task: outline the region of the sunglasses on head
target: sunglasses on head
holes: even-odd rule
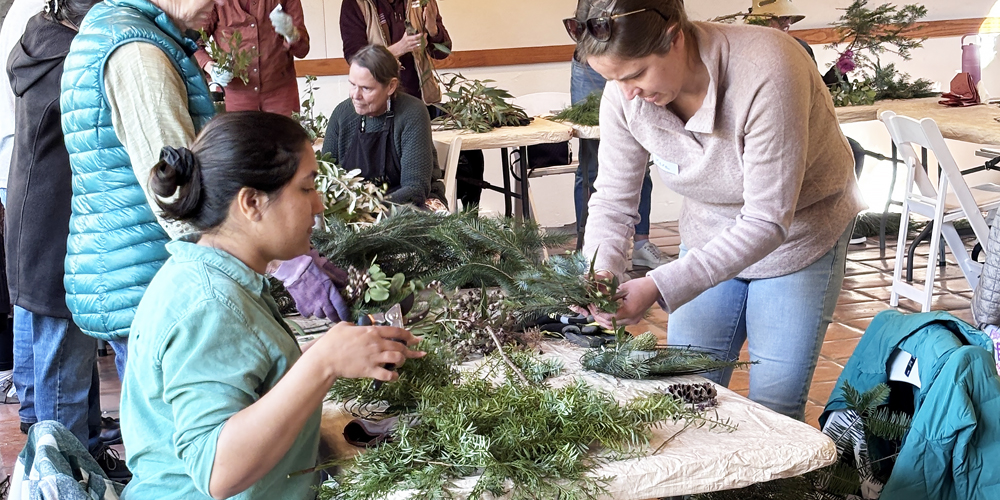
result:
[[[619,18],[648,11],[657,13],[664,21],[667,21],[666,17],[656,9],[648,8],[641,9],[619,14],[610,14],[606,13],[602,16],[587,19],[586,21],[582,21],[576,18],[565,18],[563,22],[567,32],[574,42],[578,42],[585,31],[587,32],[598,41],[602,42],[606,42],[611,38],[613,21]]]

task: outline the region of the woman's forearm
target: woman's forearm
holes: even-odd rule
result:
[[[320,406],[336,377],[329,363],[321,364],[316,356],[304,354],[275,386],[255,403],[233,415],[225,424],[219,436],[209,487],[212,498],[227,498],[244,491],[272,470],[287,453],[316,408]]]

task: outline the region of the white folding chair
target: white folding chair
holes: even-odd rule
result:
[[[449,142],[434,141],[434,145],[437,152],[439,164],[442,168],[444,172],[445,194],[446,201],[450,212],[454,214],[459,211],[457,196],[457,168],[462,146],[462,136],[456,136]]]
[[[985,246],[988,239],[989,228],[982,212],[994,211],[1000,204],[1000,193],[996,184],[984,184],[970,189],[949,150],[935,122],[929,118],[917,120],[886,111],[881,116],[906,168],[907,173],[891,294],[890,305],[897,307],[900,295],[920,303],[924,312],[929,311],[942,235],[970,286],[975,289],[982,268],[981,264],[974,261],[954,226],[956,220],[967,219],[979,243]],[[924,284],[922,289],[906,282],[902,277],[909,222],[912,214],[928,218],[933,226]],[[941,168],[936,189],[927,174],[928,165],[924,165],[914,146],[925,148],[933,153]]]
[[[554,114],[567,107],[571,104],[571,95],[567,92],[538,92],[515,97],[512,102],[516,105],[522,107],[529,116],[545,116]],[[528,179],[571,173],[575,173],[580,162],[573,160],[570,164],[545,167],[527,170]],[[531,191],[531,186],[528,182],[528,197],[531,214],[525,215],[534,219],[537,212],[534,200]]]

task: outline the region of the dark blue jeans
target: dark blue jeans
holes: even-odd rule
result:
[[[589,197],[594,191],[593,185],[598,173],[598,158],[599,140],[580,140],[579,159],[579,166],[576,172],[574,187],[574,198],[576,213],[577,233],[582,234],[586,224]],[[606,82],[601,75],[585,64],[579,62],[574,59],[572,63],[571,98],[574,103],[581,101],[593,92],[603,90]],[[640,201],[638,209],[640,218],[640,222],[635,226],[635,234],[642,236],[648,235],[650,231],[650,218],[652,182],[648,168],[642,187]],[[590,188],[589,193],[585,188],[585,178]]]
[[[101,415],[99,379],[96,364],[97,339],[84,335],[71,319],[42,316],[15,305],[14,318],[14,382],[20,401],[19,417],[22,422],[33,423],[44,420],[56,420],[62,424],[93,452],[99,448],[100,419]]]

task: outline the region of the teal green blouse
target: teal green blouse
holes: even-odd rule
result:
[[[224,251],[184,241],[173,241],[166,245],[172,256],[154,277],[140,303],[130,332],[127,367],[122,387],[121,420],[128,465],[134,476],[124,492],[125,499],[207,499],[219,434],[229,418],[271,390],[302,353],[270,295],[266,278]],[[272,471],[234,499],[313,499],[319,475],[307,474],[288,479],[287,474],[316,466],[318,452],[320,412],[317,408],[290,450]],[[245,439],[260,439],[249,434]]]

